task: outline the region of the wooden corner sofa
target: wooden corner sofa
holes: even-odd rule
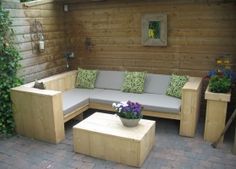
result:
[[[46,85],[46,90],[44,90],[33,88],[34,82],[33,82],[11,89],[11,96],[13,104],[14,116],[17,133],[29,137],[53,143],[57,143],[65,138],[64,123],[73,118],[79,115],[89,108],[104,110],[109,110],[113,111],[111,104],[115,102],[130,100],[139,102],[144,106],[143,115],[179,120],[180,124],[179,134],[183,136],[194,137],[198,119],[201,90],[201,78],[195,77],[190,77],[189,80],[182,89],[182,99],[166,96],[165,92],[170,80],[170,76],[168,75],[148,74],[145,83],[144,94],[125,93],[120,90],[122,84],[124,72],[114,71],[99,71],[94,89],[83,89],[75,88],[75,82],[77,74],[76,70],[45,78],[46,79],[39,80]]]

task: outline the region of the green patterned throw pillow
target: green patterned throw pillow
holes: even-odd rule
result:
[[[167,95],[179,98],[183,97],[182,96],[182,89],[186,82],[188,82],[188,77],[186,76],[180,76],[172,74],[170,83],[167,89],[166,93]]]
[[[97,70],[89,70],[78,68],[78,73],[76,81],[76,87],[81,88],[87,88],[91,89],[94,88],[97,74]]]
[[[146,72],[125,72],[125,75],[123,83],[122,90],[123,92],[138,93],[143,93],[144,89],[144,85],[146,76]]]

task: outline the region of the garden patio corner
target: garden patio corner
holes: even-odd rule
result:
[[[236,5],[234,0],[201,0],[197,1],[171,0],[167,1],[157,0],[143,1],[119,0],[1,0],[0,5],[0,71],[0,168],[17,168],[21,169],[34,168],[92,169],[113,168],[137,168],[150,169],[185,168],[189,169],[202,168],[223,168],[232,169],[236,167],[236,58],[235,38],[236,34]]]

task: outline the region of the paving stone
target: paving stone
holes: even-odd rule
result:
[[[199,165],[193,167],[193,169],[200,169],[198,168],[205,169],[212,169],[212,163],[207,161],[201,160],[200,162],[199,160]]]
[[[96,165],[92,162],[87,162],[83,161],[82,165],[77,168],[80,169],[93,169],[95,166]]]
[[[234,164],[234,166],[228,165],[226,165],[226,169],[235,169],[236,168]]]
[[[0,168],[3,169],[10,169],[12,167],[8,164],[3,162],[0,162]]]
[[[222,169],[220,168],[232,169],[236,169],[236,156],[231,154],[232,142],[225,142],[216,149],[213,149],[209,143],[203,140],[203,129],[198,129],[196,137],[192,138],[180,137],[178,134],[179,125],[175,121],[169,120],[155,119],[157,120],[156,141],[153,148],[148,156],[141,169]],[[75,169],[135,169],[137,168],[109,161],[99,159],[73,152],[72,133],[72,126],[78,121],[75,121],[71,124],[66,124],[66,138],[61,144],[51,144],[20,136],[16,136],[6,139],[0,140],[0,169]],[[203,128],[204,124],[200,124],[199,128]]]

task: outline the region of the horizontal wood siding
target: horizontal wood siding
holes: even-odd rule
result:
[[[219,56],[230,53],[233,57],[233,69],[236,70],[236,7],[235,3],[223,3],[223,0],[157,0],[150,0],[146,1],[140,0],[133,1],[129,0],[108,0],[101,2],[89,2],[86,0],[65,0],[64,3],[69,5],[69,12],[63,12],[63,3],[57,2],[38,5],[26,8],[22,7],[18,0],[3,0],[3,6],[10,11],[16,36],[16,44],[20,51],[23,60],[21,61],[22,67],[18,73],[28,82],[58,73],[66,71],[65,60],[63,57],[64,52],[70,50],[75,52],[75,59],[71,60],[72,68],[83,67],[96,69],[146,71],[150,72],[167,74],[176,73],[204,77],[208,71],[215,67],[215,59]],[[141,17],[147,13],[166,13],[168,17],[168,43],[167,47],[145,47],[141,45]],[[40,54],[32,52],[32,48],[30,32],[30,25],[35,19],[39,20],[43,25],[45,36],[46,48],[45,52]],[[85,44],[85,38],[91,38],[92,45],[91,50],[86,49]],[[236,103],[236,96],[234,88],[232,95],[233,103]],[[207,85],[207,80],[204,84],[203,90],[205,90]]]
[[[236,6],[230,3],[224,4],[212,2],[208,5],[205,0],[198,3],[187,1],[161,1],[157,2],[151,1],[147,2],[135,1],[137,2],[127,1],[121,1],[109,0],[104,2],[82,3],[78,3],[74,0],[72,4],[69,4],[69,12],[66,13],[66,28],[67,36],[70,36],[70,46],[74,49],[78,56],[78,60],[74,64],[75,69],[78,65],[88,68],[126,70],[133,70],[169,74],[173,73],[186,74],[196,76],[205,76],[210,69],[214,68],[215,64],[215,59],[219,56],[228,53],[236,57]],[[168,47],[145,47],[141,45],[141,16],[146,13],[166,13],[168,16]],[[91,38],[92,46],[91,51],[86,50],[85,43],[86,37]],[[234,58],[234,68],[236,62]]]
[[[64,14],[61,3],[49,3],[30,7],[26,8],[21,3],[13,2],[6,2],[3,4],[5,8],[10,11],[10,15],[12,19],[13,24],[13,28],[15,32],[16,36],[15,41],[16,41],[16,45],[19,50],[22,57],[21,64],[22,66],[19,71],[19,75],[23,77],[25,82],[33,81],[36,79],[40,79],[47,76],[58,73],[66,71],[66,65],[65,60],[63,56],[66,50],[65,37]],[[35,19],[41,22],[44,30],[45,38],[45,50],[43,53],[39,53],[32,50],[31,34],[30,29],[31,24],[33,23]]]

